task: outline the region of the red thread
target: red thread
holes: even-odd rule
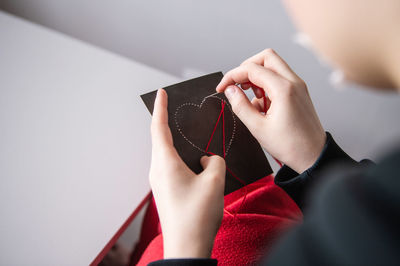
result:
[[[222,104],[221,112],[220,113],[214,128],[210,138],[208,142],[207,146],[205,150],[206,154],[208,151],[208,149],[215,133],[216,131],[216,129],[220,120],[221,117],[224,112],[224,108],[225,104],[226,103]]]
[[[224,111],[226,102],[223,100],[221,100],[221,111],[219,115],[206,147],[205,152],[207,154],[214,155],[218,155],[214,153],[207,150],[209,149],[212,140],[216,131],[218,125],[222,116],[222,135],[223,141],[222,139],[223,147],[223,158],[226,159],[225,140],[225,124]],[[246,182],[241,179],[234,174],[233,171],[226,166],[226,170],[231,174],[233,178],[240,182],[244,187],[244,192],[243,199],[237,211],[233,214],[224,208],[224,212],[233,217],[236,218],[237,213],[241,210],[243,206],[247,196],[247,193]],[[267,109],[267,101],[264,90],[262,90],[263,92],[264,108],[264,110],[265,115],[268,110]],[[282,167],[282,163],[280,161],[273,157],[276,162]]]
[[[222,114],[223,128],[222,126],[223,130],[222,129],[223,137],[223,157],[225,160],[226,155],[225,150],[225,124],[224,113],[223,108],[224,110],[225,103],[222,99],[221,101],[221,104]]]
[[[226,168],[227,170],[233,177],[244,185],[244,192],[243,199],[241,203],[237,212],[235,212],[234,217],[236,217],[236,215],[242,208],[246,199],[247,195],[247,190],[246,186],[247,184],[233,173],[227,166]]]
[[[211,142],[216,131],[216,129],[220,120],[222,115],[222,121],[223,149],[223,158],[225,159],[226,155],[225,144],[225,126],[224,111],[226,102],[223,100],[221,100],[221,111],[215,125],[212,133],[205,150],[206,153],[212,155],[218,155],[214,153],[209,151],[208,150]],[[246,182],[245,182],[234,174],[232,170],[231,170],[226,166],[227,171],[233,176],[233,178],[240,182],[244,187],[244,194],[243,199],[240,205],[238,211],[233,214],[224,208],[224,212],[225,212],[235,218],[238,212],[241,210],[244,203],[247,195]]]
[[[279,160],[274,157],[273,158],[277,163],[281,168],[283,165]]]
[[[264,114],[266,114],[268,110],[267,109],[267,101],[266,97],[265,92],[266,91],[262,90],[263,96],[263,110]]]

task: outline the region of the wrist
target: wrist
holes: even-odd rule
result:
[[[181,230],[174,230],[175,233],[171,234],[167,234],[163,233],[164,254],[164,258],[210,258],[213,246],[214,238],[208,238],[204,237],[204,234],[198,233],[185,233]]]
[[[201,243],[193,239],[190,239],[186,241],[164,241],[164,259],[171,258],[211,258],[212,245]]]
[[[326,143],[326,133],[324,132],[323,134],[306,148],[303,150],[306,151],[301,153],[303,154],[297,154],[297,158],[293,158],[293,163],[288,164],[288,166],[298,173],[302,173],[303,172],[312,166],[316,162],[320,155]]]

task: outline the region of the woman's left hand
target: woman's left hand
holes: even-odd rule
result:
[[[159,216],[163,235],[164,249],[164,258],[203,258],[210,257],[215,236],[222,221],[225,178],[225,160],[218,156],[202,157],[200,162],[204,169],[201,173],[197,175],[189,169],[180,157],[174,147],[171,132],[168,125],[167,96],[165,90],[160,89],[157,94],[154,107],[151,129],[152,135],[152,159],[149,177]]]

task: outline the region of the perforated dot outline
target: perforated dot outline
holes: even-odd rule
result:
[[[233,112],[229,104],[223,99],[217,96],[211,95],[212,96],[207,96],[203,98],[202,102],[199,104],[197,104],[189,102],[184,103],[177,107],[177,108],[174,114],[174,118],[177,129],[184,139],[195,148],[204,153],[205,153],[205,150],[199,147],[186,137],[181,128],[179,125],[177,117],[179,111],[182,107],[187,106],[194,106],[198,108],[201,108],[205,101],[209,98],[215,98],[221,100],[225,103],[225,106],[229,106],[228,107],[231,112],[233,120],[233,127],[231,139],[230,139],[225,151],[225,156],[227,156],[231,147],[233,141],[235,137],[236,127],[236,120]]]

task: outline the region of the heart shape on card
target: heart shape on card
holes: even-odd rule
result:
[[[206,148],[215,127],[216,130],[212,140],[209,151],[213,148],[213,153],[221,155],[223,147],[222,140],[220,145],[214,145],[212,144],[223,138],[222,127],[225,126],[225,156],[229,155],[228,154],[235,136],[236,124],[235,116],[229,104],[224,100],[216,96],[209,96],[204,98],[200,104],[188,102],[178,106],[174,114],[174,118],[177,129],[181,136],[191,145],[196,149],[206,154]],[[216,123],[221,112],[222,104],[221,106],[222,100],[225,104],[224,115],[216,126]]]

